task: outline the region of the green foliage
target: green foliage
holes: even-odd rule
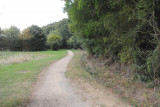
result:
[[[90,54],[98,56],[103,56],[108,58],[112,58],[112,61],[117,62],[129,62],[136,65],[137,68],[134,73],[140,76],[141,80],[146,81],[156,80],[160,78],[159,61],[159,51],[160,29],[160,14],[159,16],[160,8],[160,1],[156,0],[140,0],[136,1],[132,0],[131,1],[127,0],[106,0],[108,1],[100,0],[63,0],[66,2],[65,6],[65,10],[68,14],[70,19],[70,29],[75,33],[80,33],[78,38],[82,39],[86,49],[87,49]]]
[[[22,31],[22,33],[21,37],[20,37],[23,43],[23,50],[28,51],[40,51],[45,49],[45,46],[46,38],[44,34],[42,29],[39,27],[35,25],[31,25],[33,26],[27,28]]]
[[[56,34],[52,31],[52,33],[51,31],[47,37],[47,44],[50,45],[52,51],[54,49],[55,50],[59,49],[59,48],[61,44],[61,37],[60,36]]]
[[[79,38],[78,39],[78,35],[77,37],[75,33],[74,35],[71,36],[67,42],[67,43],[70,48],[79,49],[77,48],[82,48],[83,46],[82,40]]]
[[[47,25],[43,27],[42,28],[45,33],[46,37],[48,36],[50,32],[53,32],[61,37],[61,43],[59,47],[60,48],[71,48],[67,42],[72,35],[72,34],[69,29],[69,25],[67,24],[69,24],[69,20],[67,19],[62,19],[64,20],[60,20],[59,22],[52,23]]]
[[[120,62],[123,63],[129,61],[131,57],[131,53],[129,51],[131,50],[128,50],[127,46],[126,48],[122,48],[124,49],[119,52]]]
[[[33,51],[41,51],[45,49],[46,38],[44,34],[42,29],[39,27],[35,25],[31,25],[33,26],[29,27],[31,36],[32,36],[30,43],[30,49]]]
[[[70,31],[69,28],[69,19],[64,19],[57,22],[46,25],[41,28],[35,25],[33,25],[23,30],[21,34],[20,31],[17,27],[12,26],[8,29],[4,29],[4,30],[0,28],[0,50],[6,50],[23,51],[38,51],[42,50],[49,49],[50,46],[46,43],[47,41],[46,39],[50,33],[53,33],[60,36],[61,40],[59,41],[62,41],[58,43],[57,46],[52,47],[56,49],[79,48],[81,48],[79,44],[79,40],[74,37],[75,34]],[[74,38],[72,42],[71,44],[71,38]],[[68,42],[69,40],[70,42],[70,43]]]
[[[5,30],[0,29],[0,45],[1,43],[0,48],[14,50],[21,50],[21,41],[19,39],[20,34],[20,30],[16,27],[14,26],[12,26],[8,29],[3,29]]]
[[[56,23],[53,23],[49,24],[45,26],[42,27],[42,28],[44,32],[46,37],[50,32],[50,31],[54,31],[55,29],[55,27]]]

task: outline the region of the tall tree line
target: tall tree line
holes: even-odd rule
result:
[[[8,29],[1,29],[0,36],[0,49],[3,50],[20,51],[40,51],[45,49],[45,46],[46,38],[44,34],[42,29],[39,27],[35,25],[33,25],[23,30],[21,34],[20,30],[17,27],[13,26],[12,26]]]
[[[21,51],[40,51],[50,49],[50,47],[52,47],[51,49],[55,50],[59,49],[78,48],[82,47],[80,42],[77,38],[74,33],[72,33],[69,29],[69,19],[64,19],[57,22],[51,23],[47,25],[42,27],[38,27],[37,25],[33,25],[29,27],[28,27],[21,32],[17,27],[13,26],[7,29],[1,29],[0,27],[0,50],[4,50]],[[54,39],[56,38],[60,38],[58,40]],[[54,37],[51,37],[52,36]]]
[[[160,9],[160,0],[63,0],[66,2],[65,6],[65,10],[68,14],[71,21],[70,24],[70,28],[74,33],[78,33],[80,38],[82,39],[85,46],[89,53],[95,56],[101,56],[112,59],[112,62],[131,63],[135,66],[133,70],[140,79],[144,81],[149,81],[156,80],[160,79],[160,13],[159,15]]]
[[[78,49],[76,48],[81,48],[81,39],[79,39],[75,36],[77,35],[71,31],[70,32],[69,25],[70,20],[68,19],[64,19],[62,20],[61,20],[57,22],[52,23],[42,27],[43,30],[46,36],[46,38],[50,39],[52,38],[56,38],[58,37],[56,36],[60,36],[57,38],[62,38],[59,40],[57,41],[59,42],[53,42],[53,49],[66,49],[73,48]],[[55,35],[55,37],[48,37],[52,35]],[[47,40],[50,41],[52,40]]]
[[[4,30],[0,28],[0,49],[3,50],[7,50],[8,49],[12,50],[16,50],[21,47],[18,46],[20,46],[20,42],[19,39],[20,35],[20,31],[17,27],[13,26],[12,26],[8,29],[4,29]]]

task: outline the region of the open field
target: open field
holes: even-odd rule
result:
[[[18,52],[4,51],[0,51],[0,65],[6,65],[10,64],[19,63],[31,60],[37,60],[42,59],[46,57],[50,57],[55,55],[52,54],[49,54],[49,51],[48,54],[44,54],[41,52]]]
[[[36,80],[37,78],[37,76],[42,70],[44,68],[50,63],[59,59],[67,55],[67,51],[65,50],[62,50],[58,51],[52,51],[32,52],[0,52],[0,107],[11,107],[24,106],[28,100],[30,95],[31,87]]]

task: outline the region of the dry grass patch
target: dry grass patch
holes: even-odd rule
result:
[[[15,52],[5,51],[1,51],[0,54],[0,65],[4,65],[11,64],[19,63],[31,60],[36,60],[43,59],[43,58],[52,56],[54,55],[45,55],[37,53],[29,52]]]

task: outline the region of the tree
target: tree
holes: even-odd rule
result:
[[[22,41],[23,47],[23,51],[31,51],[30,47],[30,43],[32,36],[30,33],[30,29],[28,28],[27,28],[23,30],[21,36],[20,34],[20,38]]]
[[[0,50],[3,49],[1,50],[8,49],[9,49],[8,43],[7,42],[7,38],[4,36],[3,31],[0,27]]]
[[[160,1],[158,0],[112,0],[63,0],[66,2],[65,7],[65,11],[68,13],[70,21],[70,29],[75,33],[80,33],[78,38],[82,38],[85,45],[85,49],[87,49],[90,54],[96,56],[102,56],[107,58],[111,58],[113,62],[117,62],[124,63],[130,62],[136,65],[135,70],[136,75],[138,74],[141,80],[146,81],[150,81],[156,78],[160,78],[160,68],[159,64],[160,50],[160,14],[159,16],[160,8]]]
[[[47,38],[47,44],[50,45],[51,50],[55,49],[55,50],[59,49],[59,48],[61,44],[61,37],[60,36],[55,34],[54,32],[50,32],[50,33]]]
[[[72,36],[68,39],[67,44],[69,47],[70,48],[79,49],[77,48],[82,48],[83,47],[83,43],[81,39],[81,38],[78,37],[77,34],[72,34]]]
[[[68,40],[72,35],[71,31],[69,29],[69,19],[62,19],[64,20],[60,20],[59,22],[52,23],[42,27],[42,28],[45,33],[46,38],[50,32],[54,31],[55,33],[56,34],[60,36],[62,40],[61,46],[58,47],[61,48],[69,48],[69,45],[67,43]]]
[[[29,27],[31,36],[32,36],[30,43],[31,50],[34,51],[41,51],[45,49],[45,46],[46,38],[42,29],[39,27],[35,25],[31,25],[33,26]]]
[[[56,27],[56,21],[55,23],[51,23],[47,25],[42,27],[43,32],[44,31],[46,37],[51,31],[57,30],[56,29],[55,25]]]
[[[6,42],[6,45],[8,45],[8,49],[13,50],[17,51],[15,50],[21,50],[21,44],[19,40],[20,35],[20,31],[17,27],[13,26],[12,26],[8,29],[3,30],[2,35],[3,36],[3,40],[7,41]]]
[[[62,38],[62,48],[68,48],[68,46],[67,42],[69,38],[70,38],[72,34],[69,29],[69,22],[68,21],[70,20],[66,19],[64,19],[60,21],[57,26],[58,28],[59,33],[60,31],[60,35]]]
[[[45,49],[45,46],[46,38],[44,34],[42,29],[39,27],[35,25],[31,25],[33,26],[27,28],[22,31],[21,39],[23,40],[23,44],[24,50],[29,51],[41,51]]]

